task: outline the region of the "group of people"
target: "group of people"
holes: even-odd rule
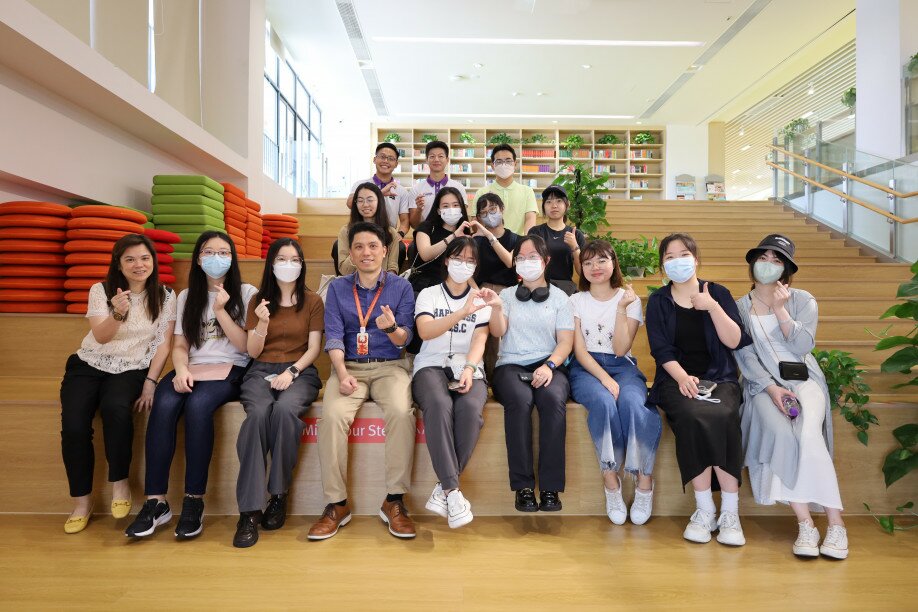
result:
[[[385,488],[379,515],[393,536],[412,539],[417,532],[405,505],[415,448],[415,405],[423,417],[430,458],[438,480],[425,505],[455,529],[473,521],[472,506],[461,490],[460,477],[478,443],[489,386],[503,410],[509,481],[518,512],[561,511],[565,479],[566,410],[569,399],[585,406],[611,523],[643,525],[652,516],[655,457],[662,433],[661,411],[672,428],[683,487],[690,482],[698,505],[682,535],[689,540],[744,545],[737,493],[745,466],[758,504],[789,503],[800,526],[792,551],[801,556],[847,557],[847,538],[832,454],[831,416],[825,378],[811,355],[817,323],[817,302],[808,292],[790,287],[796,269],[794,244],[785,236],[770,234],[746,254],[752,290],[737,301],[724,286],[698,277],[699,251],[688,234],[673,234],[660,241],[659,262],[670,282],[650,295],[644,317],[640,296],[625,282],[615,249],[605,240],[589,240],[565,223],[569,202],[563,189],[552,185],[541,194],[545,224],[536,225],[534,193],[512,179],[517,154],[504,144],[490,153],[497,181],[477,194],[474,219],[467,214],[463,189],[445,176],[449,146],[434,141],[426,147],[431,175],[412,203],[391,176],[399,151],[385,142],[376,151],[377,176],[356,186],[348,202],[352,212],[335,248],[341,275],[330,283],[324,301],[307,287],[304,257],[298,242],[280,238],[269,247],[260,288],[242,283],[233,241],[220,231],[201,234],[193,253],[187,288],[178,297],[159,283],[154,245],[144,236],[131,234],[117,241],[106,280],[91,288],[87,314],[91,328],[78,352],[69,358],[61,390],[63,455],[75,507],[64,528],[69,534],[85,529],[92,511],[92,415],[101,411],[114,517],[126,517],[132,508],[128,480],[133,432],[132,410],[151,410],[146,433],[145,502],[125,534],[143,538],[173,518],[166,496],[178,420],[185,415],[185,495],[174,535],[187,539],[202,533],[208,468],[213,448],[213,415],[224,403],[240,399],[246,414],[237,439],[239,519],[233,545],[254,546],[260,531],[283,527],[305,414],[323,386],[314,363],[323,349],[332,363],[322,402],[317,441],[326,510],[306,534],[311,541],[330,538],[352,519],[347,492],[348,432],[359,408],[370,399],[380,407],[385,423]],[[630,350],[644,323],[656,369],[651,389]],[[399,275],[398,244],[410,227],[415,227],[408,278]],[[810,510],[826,510],[829,528],[821,541]],[[629,507],[622,494],[622,475],[635,479],[635,495]],[[539,411],[538,458],[533,457],[532,409]],[[174,371],[159,380],[170,349]],[[722,491],[719,516],[711,492]]]

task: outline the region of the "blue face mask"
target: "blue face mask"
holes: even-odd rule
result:
[[[695,273],[696,265],[694,257],[691,256],[681,257],[682,258],[672,259],[664,262],[663,266],[667,276],[670,280],[676,283],[680,283],[688,281]]]
[[[201,258],[201,267],[208,276],[215,279],[223,277],[229,270],[231,266],[231,257],[222,257],[218,255],[210,255]]]

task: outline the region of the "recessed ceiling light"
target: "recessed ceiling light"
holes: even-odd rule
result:
[[[699,47],[705,44],[701,41],[679,40],[619,40],[597,39],[557,39],[535,38],[486,38],[464,37],[426,37],[404,36],[377,36],[372,39],[377,42],[406,43],[438,43],[447,44],[498,45],[562,46],[637,47]]]
[[[554,124],[556,124],[559,122],[556,120],[552,120],[553,125]]]
[[[520,92],[515,91],[510,94],[514,97],[517,97],[521,95]]]
[[[638,125],[642,125],[642,121],[638,121],[636,122]]]
[[[458,74],[454,74],[449,77],[451,81],[458,81],[462,80],[466,78],[464,75]]]
[[[748,144],[740,148],[740,151],[746,151],[750,149],[752,145]]]
[[[536,95],[537,97],[541,97],[547,95],[543,92],[537,92]]]
[[[763,175],[756,175],[755,179],[762,179],[763,177]]]
[[[732,171],[732,174],[736,174],[740,172],[740,169],[736,169]]]
[[[851,113],[853,114],[848,115],[847,118],[847,119],[851,119],[855,118],[855,114]]]
[[[474,68],[479,69],[483,68],[484,65],[481,63],[474,63],[473,66]]]
[[[814,115],[815,114],[814,111],[808,111],[808,112],[801,115],[801,119],[806,119]]]
[[[464,116],[468,118],[498,118],[547,119],[557,118],[562,119],[633,119],[635,115],[589,115],[567,114],[527,114],[505,113],[463,113],[459,116]],[[399,113],[394,115],[398,117],[448,118],[455,118],[457,113]]]
[[[590,64],[582,64],[582,68],[587,69],[593,68],[592,67],[592,65]]]
[[[470,119],[469,120],[468,118],[467,123],[474,123],[474,120]]]
[[[740,129],[738,133],[739,136],[744,136],[745,133],[744,128],[740,128]]]
[[[813,84],[811,83],[809,86],[808,91],[808,95],[814,95],[815,93],[815,89]]]

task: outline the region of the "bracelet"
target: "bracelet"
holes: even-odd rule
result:
[[[466,362],[464,365],[463,369],[468,369],[472,370],[473,373],[477,371],[477,364],[475,364],[471,362]]]
[[[617,314],[622,314],[627,315],[627,310],[617,309]]]
[[[782,321],[780,320],[778,321],[780,325],[782,325],[793,321],[793,319],[789,318],[787,319]]]
[[[265,333],[261,333],[257,328],[253,328],[253,330],[252,330],[255,334],[256,335],[263,338],[266,338],[267,334]]]
[[[158,381],[148,376],[144,378],[147,379],[145,380],[151,382],[155,385],[158,385]]]
[[[389,334],[395,333],[399,328],[398,324],[396,323],[391,326],[386,328],[383,328],[382,331],[388,335]]]

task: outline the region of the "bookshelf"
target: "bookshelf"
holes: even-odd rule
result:
[[[488,143],[496,136],[508,137],[518,154],[516,180],[533,188],[538,199],[543,189],[552,183],[558,172],[562,172],[573,162],[582,162],[595,174],[605,172],[610,175],[603,198],[618,200],[663,199],[665,188],[665,130],[638,126],[626,128],[560,127],[499,127],[384,125],[374,125],[372,129],[373,147],[394,133],[399,140],[392,143],[400,150],[400,163],[394,175],[403,184],[411,183],[428,175],[424,149],[430,138],[450,143],[451,155],[448,175],[466,186],[469,198],[480,188],[496,179],[489,165],[490,152],[494,145]],[[571,152],[563,144],[571,137],[582,139],[582,144]],[[643,131],[651,135],[653,143],[634,143],[635,136]]]

